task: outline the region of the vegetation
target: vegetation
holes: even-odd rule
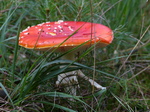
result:
[[[72,112],[76,111],[81,112],[124,112],[142,112],[150,110],[150,75],[150,20],[149,18],[150,14],[149,10],[150,6],[150,1],[146,0],[71,0],[0,0],[0,86],[7,95],[6,99],[0,98],[0,111],[25,112],[53,112],[58,111],[63,112],[67,111]],[[26,49],[18,46],[18,41],[19,32],[27,27],[48,21],[58,21],[56,20],[75,21],[86,21],[100,23],[110,27],[114,32],[114,40],[112,44],[104,48],[93,50],[95,49],[88,49],[76,58],[79,58],[76,63],[72,63],[76,66],[73,68],[70,67],[59,69],[61,61],[65,66],[73,62],[60,60],[60,57],[64,54],[52,52],[42,52]],[[55,82],[58,74],[80,68],[88,76],[95,79],[100,84],[108,88],[105,90],[96,90],[86,81],[79,79],[80,88],[78,89],[76,97],[64,92],[63,89],[55,86]],[[68,98],[74,98],[73,102]]]

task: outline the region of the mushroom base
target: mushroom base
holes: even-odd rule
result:
[[[107,88],[100,85],[96,82],[83,74],[81,70],[75,70],[77,71],[73,71],[66,73],[65,73],[58,75],[58,80],[57,78],[56,84],[58,87],[62,85],[63,85],[67,86],[64,88],[66,92],[68,92],[72,95],[76,96],[76,91],[78,87],[79,89],[79,86],[77,76],[78,76],[84,79],[85,80],[89,81],[91,84],[93,86],[98,89],[105,89]],[[65,59],[70,60],[75,60],[74,53],[69,53],[65,55],[61,58]]]
[[[89,81],[91,85],[97,89],[101,89],[104,90],[107,88],[105,87],[104,87],[99,84],[93,80],[83,74],[81,70],[76,70],[78,71],[74,71],[66,73],[61,74],[58,76],[58,80],[56,82],[57,87],[64,85],[66,87],[64,88],[66,92],[70,93],[72,95],[76,96],[76,92],[77,88],[80,88],[80,85],[79,87],[77,76],[78,76],[84,79],[85,80]]]
[[[76,71],[72,71],[72,72],[65,73],[58,75],[58,80],[56,81],[56,85],[57,87],[61,86],[65,86],[65,88],[64,88],[66,92],[70,93],[72,95],[76,96],[77,87],[78,88],[79,88],[77,76],[76,77],[77,73]]]

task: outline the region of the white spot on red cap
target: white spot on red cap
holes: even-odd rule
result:
[[[100,40],[100,38],[95,38],[98,40]]]
[[[74,29],[70,26],[68,26],[69,30],[74,31]]]
[[[38,26],[42,26],[44,24],[42,23],[40,24],[36,25]]]
[[[64,23],[64,25],[68,25],[68,23]]]
[[[22,36],[18,38],[20,38],[21,39],[25,37],[23,36]]]
[[[44,44],[40,42],[41,43],[37,43],[40,45]]]
[[[60,23],[65,21],[61,20],[58,20],[59,23],[60,21]]]
[[[23,43],[23,41],[19,41],[19,43]]]
[[[59,21],[55,22],[55,24],[60,24],[65,21],[61,20],[57,20]]]
[[[44,44],[50,44],[50,42],[48,41],[44,41]]]
[[[64,32],[62,31],[64,30],[59,30],[60,33]]]
[[[54,32],[57,32],[57,30],[54,30]]]
[[[61,25],[57,25],[59,26],[57,27],[61,29],[63,27]]]
[[[24,35],[28,35],[29,33],[30,32],[26,32],[25,34],[24,32]]]
[[[28,30],[29,29],[26,29],[21,32],[24,32]]]
[[[50,26],[52,25],[47,24],[46,26]]]

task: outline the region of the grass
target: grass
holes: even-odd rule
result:
[[[131,112],[148,111],[150,108],[150,84],[149,82],[150,78],[149,74],[150,66],[150,40],[149,38],[150,34],[149,29],[150,20],[149,18],[150,14],[149,12],[150,2],[146,0],[111,0],[107,1],[101,0],[58,0],[0,0],[0,87],[7,93],[8,99],[1,99],[0,107],[0,111],[25,112],[44,112],[51,111],[53,112],[58,111],[62,112],[67,111],[72,112],[76,111],[83,112],[95,111],[96,112],[106,112],[110,111],[123,112]],[[58,21],[56,20],[77,21],[84,21],[100,23],[110,27],[114,32],[114,40],[112,44],[104,48],[94,50],[90,49],[80,54],[79,60],[73,63],[76,67],[72,68],[68,66],[60,69],[59,68],[61,64],[66,65],[71,64],[71,61],[60,60],[62,53],[48,52],[42,52],[25,49],[19,46],[17,41],[20,30],[21,31],[27,27],[48,21]],[[80,87],[77,92],[77,96],[75,97],[63,92],[63,89],[55,87],[55,82],[58,74],[69,71],[75,70],[80,68],[88,76],[95,79],[100,84],[107,87],[107,90],[96,90],[92,88],[88,82],[81,79],[79,79]],[[73,98],[76,102],[70,102],[69,97]]]

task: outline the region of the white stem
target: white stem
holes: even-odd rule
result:
[[[76,96],[76,92],[77,88],[79,88],[77,76],[77,71],[70,71],[72,72],[65,73],[58,75],[58,80],[57,78],[56,85],[58,86],[63,85],[67,86],[64,88],[66,92],[68,92],[72,95]],[[74,55],[74,53],[69,53],[65,55],[61,58],[65,59],[70,60],[75,60]],[[60,66],[63,67],[65,66]]]

